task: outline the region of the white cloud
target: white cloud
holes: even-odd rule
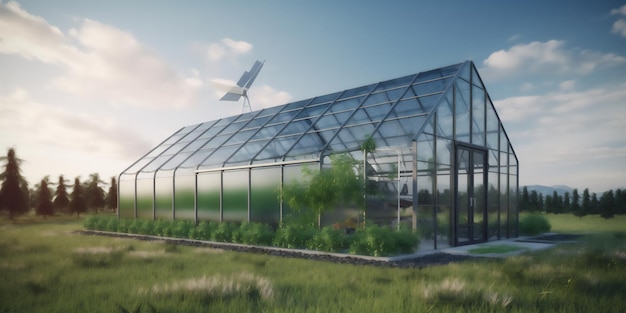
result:
[[[623,6],[617,9],[615,9],[611,10],[611,14],[614,15],[621,15],[626,16],[626,5],[623,5]]]
[[[137,154],[147,151],[151,144],[142,138],[134,135],[129,129],[117,123],[114,119],[101,116],[95,116],[80,112],[70,111],[66,109],[40,103],[32,99],[30,95],[23,89],[17,89],[8,94],[0,94],[0,132],[9,135],[1,141],[6,145],[12,145],[9,141],[18,142],[24,145],[47,145],[65,148],[75,151],[85,151],[94,152],[106,156],[136,157]]]
[[[576,85],[576,81],[574,80],[567,80],[562,82],[561,82],[559,86],[560,86],[561,90],[568,91],[574,90],[574,89]]]
[[[278,91],[271,87],[266,85],[261,86],[257,87],[252,87],[248,94],[252,102],[251,102],[254,110],[285,104],[291,101],[292,97],[289,93],[282,91]]]
[[[61,66],[65,72],[53,81],[53,86],[69,93],[83,96],[88,99],[106,99],[112,103],[124,103],[148,107],[184,107],[192,105],[202,82],[196,77],[183,77],[173,69],[162,59],[138,41],[130,34],[111,26],[87,19],[82,20],[80,27],[69,31],[69,36],[64,34],[56,27],[48,24],[43,18],[34,16],[23,10],[14,1],[6,4],[0,3],[0,53],[16,55],[29,59]]]
[[[564,90],[543,95],[508,98],[494,102],[522,165],[521,184],[530,184],[539,181],[558,183],[567,182],[572,186],[582,188],[589,186],[599,190],[611,188],[623,187],[623,178],[626,173],[626,166],[623,162],[626,157],[626,140],[623,135],[626,131],[626,109],[622,103],[626,95],[626,83],[618,86],[578,91]],[[564,82],[565,86],[571,82]]]
[[[626,19],[619,19],[613,24],[612,28],[612,32],[620,34],[622,37],[626,37]]]
[[[612,32],[615,33],[619,34],[623,37],[626,37],[626,19],[621,18],[623,19],[619,19],[613,24],[612,28]],[[623,5],[623,6],[617,9],[613,9],[611,12],[612,15],[617,15],[626,16],[626,5]]]
[[[225,38],[218,42],[211,43],[203,47],[203,45],[199,45],[204,52],[209,61],[214,62],[218,62],[222,60],[227,57],[232,57],[240,55],[246,54],[252,50],[253,45],[247,42],[243,41],[237,41],[229,38]]]
[[[0,134],[0,147],[16,147],[17,154],[27,162],[22,166],[23,174],[32,183],[47,175],[65,175],[70,178],[95,172],[99,172],[104,178],[119,174],[128,164],[151,148],[152,143],[139,135],[129,127],[121,124],[116,117],[89,114],[81,111],[72,111],[61,107],[39,102],[23,89],[16,89],[7,94],[0,94]]]
[[[488,58],[483,61],[483,67],[480,71],[483,76],[493,79],[530,74],[555,75],[556,74],[588,74],[600,67],[608,67],[626,63],[626,58],[613,54],[605,54],[588,50],[579,51],[575,49],[568,49],[564,41],[554,40],[543,42],[536,41],[526,44],[515,45],[507,50],[502,49],[491,54]]]

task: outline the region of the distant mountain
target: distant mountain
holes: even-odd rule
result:
[[[564,196],[565,192],[569,192],[571,197],[572,191],[573,193],[573,188],[570,187],[565,185],[544,186],[542,185],[528,185],[527,188],[529,193],[533,191],[534,190],[538,193],[544,194],[544,198],[547,195],[552,195],[555,190],[559,196]],[[520,189],[520,193],[521,191],[523,189]]]

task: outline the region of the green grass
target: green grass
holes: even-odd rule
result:
[[[507,253],[516,251],[525,250],[525,248],[519,246],[507,245],[490,245],[488,246],[484,246],[468,250],[469,253],[476,254],[482,254],[503,253]]]
[[[582,217],[578,217],[572,214],[543,214],[549,221],[552,227],[550,232],[567,233],[588,233],[611,232],[626,232],[626,215],[619,215],[609,219],[605,219],[597,215],[589,215]],[[529,214],[527,213],[520,213],[520,219],[524,216]]]
[[[132,311],[140,307],[140,312],[621,312],[626,304],[626,232],[594,234],[578,244],[559,245],[552,249],[502,259],[482,260],[416,269],[404,269],[349,265],[173,245],[161,242],[79,235],[73,231],[82,229],[82,218],[43,219],[35,217],[20,219],[17,225],[0,219],[0,312],[117,312]],[[563,214],[554,219],[568,219]],[[593,232],[589,229],[580,232]]]

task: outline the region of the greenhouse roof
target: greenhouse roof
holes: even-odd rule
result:
[[[367,136],[371,136],[379,147],[407,147],[415,140],[425,126],[428,116],[434,112],[458,76],[468,81],[475,70],[471,60],[461,63],[398,78],[247,113],[189,126],[180,129],[124,171],[123,174],[148,173],[184,168],[199,171],[226,168],[321,160],[324,156],[334,153],[357,151]]]

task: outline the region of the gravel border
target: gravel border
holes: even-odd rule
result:
[[[441,265],[472,260],[492,260],[492,258],[480,257],[465,255],[459,255],[437,252],[412,256],[393,257],[389,258],[385,257],[376,257],[322,252],[310,250],[301,250],[273,247],[257,246],[229,243],[196,240],[166,237],[142,235],[112,232],[89,230],[79,230],[75,232],[84,235],[94,235],[121,238],[128,238],[147,241],[162,241],[179,245],[198,247],[205,247],[225,250],[229,251],[255,253],[264,254],[288,258],[297,258],[343,264],[364,265],[384,267],[411,268],[422,268],[430,266]]]

